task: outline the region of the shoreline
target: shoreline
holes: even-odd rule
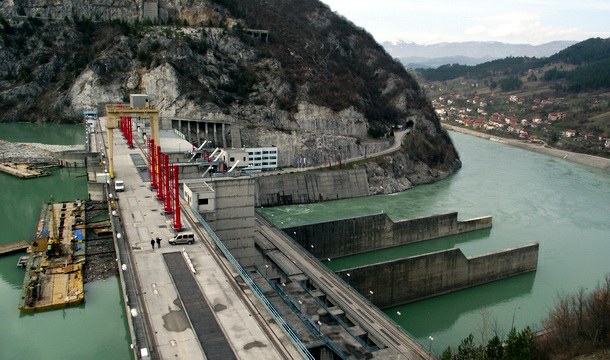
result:
[[[541,145],[519,140],[501,137],[458,126],[441,123],[444,129],[493,141],[517,147],[524,149],[557,157],[574,162],[591,166],[605,170],[610,171],[610,159],[591,155],[572,152],[549,147],[546,145]]]

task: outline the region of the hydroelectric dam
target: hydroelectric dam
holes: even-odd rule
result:
[[[182,138],[157,130],[159,150],[172,160],[180,186],[173,187],[165,177],[155,181],[157,170],[151,168],[151,151],[146,136],[139,140],[135,128],[125,127],[131,134],[123,137],[107,136],[112,129],[103,117],[90,129],[86,164],[89,183],[89,196],[93,199],[105,199],[113,216],[113,231],[133,350],[135,358],[282,359],[345,359],[368,358],[391,359],[426,359],[434,356],[379,309],[536,270],[538,244],[467,258],[457,249],[448,250],[350,269],[334,274],[319,259],[338,257],[492,227],[491,216],[459,221],[456,212],[394,222],[383,214],[306,225],[280,230],[255,213],[255,206],[261,202],[262,181],[270,181],[270,177],[259,178],[255,175],[206,177],[203,182],[199,166],[189,162],[183,150],[193,148]],[[353,187],[360,190],[367,179],[356,173],[338,172],[334,174],[296,174],[313,181],[319,188],[303,187],[316,200],[350,196],[331,193],[337,178],[354,178]],[[184,232],[194,234],[195,244],[171,246],[167,239]],[[124,180],[125,190],[117,193],[107,172],[110,163],[114,178]],[[157,237],[161,239],[160,246],[150,242]],[[180,193],[172,196],[168,187]],[[170,207],[168,197],[177,204]]]

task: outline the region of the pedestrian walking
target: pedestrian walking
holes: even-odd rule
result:
[[[159,237],[156,238],[157,248],[160,248],[160,244],[161,240]]]
[[[155,244],[155,240],[153,239],[151,239],[151,245],[154,250]]]

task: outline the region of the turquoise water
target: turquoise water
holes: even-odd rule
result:
[[[77,125],[57,124],[15,123],[0,123],[0,139],[15,142],[27,142],[64,145],[82,144],[84,141],[84,124]]]
[[[131,359],[128,331],[122,304],[118,279],[114,278],[85,285],[85,303],[75,307],[38,313],[22,315],[18,309],[18,303],[21,293],[24,271],[15,266],[21,253],[0,256],[0,317],[2,324],[0,335],[0,359]],[[0,172],[0,227],[3,231],[0,237],[0,244],[31,238],[34,233],[40,212],[40,206],[52,196],[57,202],[87,197],[87,187],[84,169],[51,169],[52,176],[23,180]],[[39,142],[65,145],[83,143],[83,127],[79,125],[58,125],[0,124],[0,138],[23,142]],[[62,134],[61,141],[54,141],[55,136],[47,137],[46,134]],[[65,143],[64,139],[74,139]]]
[[[472,332],[477,340],[486,339],[494,330],[500,335],[507,334],[513,320],[516,327],[530,326],[537,330],[559,295],[576,291],[579,287],[592,288],[610,271],[610,174],[606,171],[552,157],[457,133],[450,133],[463,161],[463,168],[453,176],[435,184],[420,186],[402,193],[313,204],[260,209],[261,213],[280,227],[385,212],[395,219],[458,211],[460,219],[489,215],[493,217],[492,229],[341,259],[332,259],[328,265],[334,270],[458,246],[468,257],[536,242],[540,243],[538,270],[532,273],[458,292],[386,310],[387,314],[428,347],[429,336],[433,336],[432,350],[439,353],[448,346],[457,346],[462,339]]]

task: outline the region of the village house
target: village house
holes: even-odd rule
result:
[[[505,119],[506,124],[515,124],[517,123],[517,119],[516,117],[511,115],[512,116],[506,116]]]
[[[506,126],[506,122],[502,119],[499,117],[492,116],[492,117],[489,122],[493,127],[494,128],[503,128]]]
[[[569,129],[562,132],[563,136],[568,138],[575,137],[576,135],[576,130],[572,129]]]
[[[548,116],[548,120],[551,121],[556,121],[564,119],[566,116],[565,112],[551,112]]]

